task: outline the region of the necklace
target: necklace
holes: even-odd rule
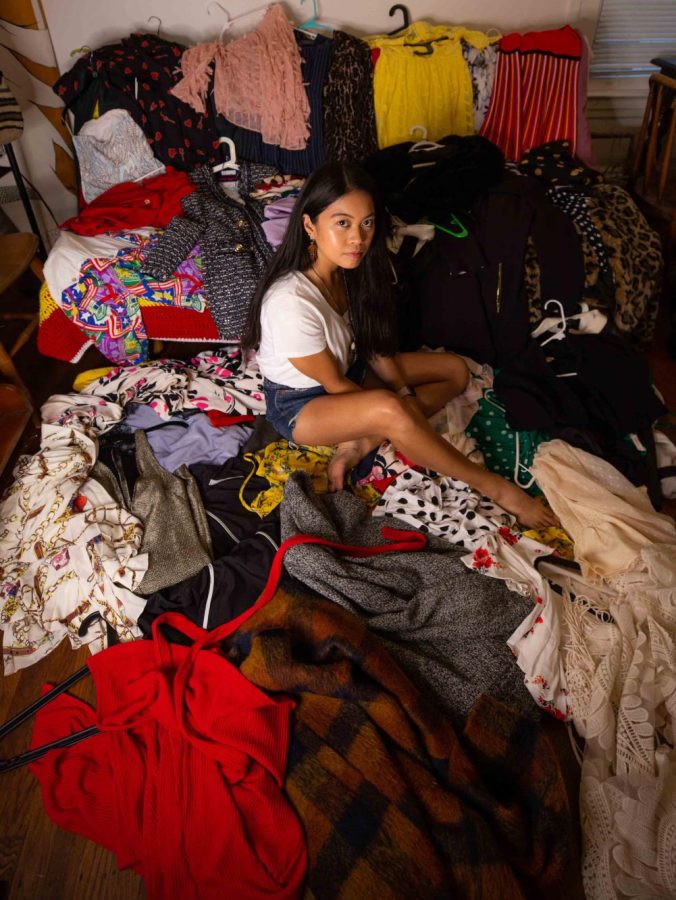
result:
[[[341,315],[340,310],[340,304],[337,302],[333,293],[324,279],[317,271],[313,265],[312,270],[328,295],[326,298],[331,306],[337,314]],[[343,279],[345,277],[343,273]]]

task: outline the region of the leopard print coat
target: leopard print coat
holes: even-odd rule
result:
[[[598,183],[586,198],[590,217],[601,233],[609,262],[613,272],[615,284],[614,305],[612,316],[616,328],[631,339],[637,347],[646,347],[653,339],[658,309],[663,261],[659,236],[651,228],[626,190],[616,185]]]
[[[344,162],[358,162],[376,152],[377,144],[370,48],[363,40],[337,30],[333,36],[334,46],[332,59],[323,88],[324,128],[324,141],[327,160],[336,160]]]
[[[585,270],[585,285],[581,299],[594,308],[600,309],[608,315],[616,329],[623,334],[639,349],[648,346],[653,339],[661,286],[662,256],[659,236],[652,230],[628,193],[620,186],[600,183],[588,188],[585,200],[590,219],[601,236],[605,259],[600,260],[598,248],[592,245],[586,232],[574,221],[582,247]],[[529,239],[524,262],[524,290],[528,302],[531,326],[535,326],[544,316],[540,286],[540,274],[537,253],[533,242]]]

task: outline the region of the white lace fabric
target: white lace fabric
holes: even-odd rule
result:
[[[584,846],[583,876],[587,900],[662,900],[676,897],[676,759],[674,725],[676,710],[676,529],[672,520],[653,511],[643,491],[634,487],[610,465],[558,440],[540,446],[532,468],[539,484],[576,545],[576,555],[586,577],[583,588],[571,582],[562,602],[560,651],[577,729],[585,739],[580,799]]]

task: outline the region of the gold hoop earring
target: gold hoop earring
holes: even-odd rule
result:
[[[313,265],[317,260],[318,254],[318,249],[315,240],[311,238],[308,247],[308,254]]]

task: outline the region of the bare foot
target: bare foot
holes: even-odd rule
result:
[[[490,498],[514,515],[521,524],[533,529],[540,529],[552,526],[561,526],[558,518],[544,503],[543,498],[534,498],[529,495],[518,486],[501,479],[502,484],[496,485],[496,489],[490,491]]]
[[[328,470],[328,492],[335,492],[343,489],[347,473],[364,458],[368,452],[369,446],[367,439],[359,439],[354,441],[344,442],[338,445],[329,463]]]

